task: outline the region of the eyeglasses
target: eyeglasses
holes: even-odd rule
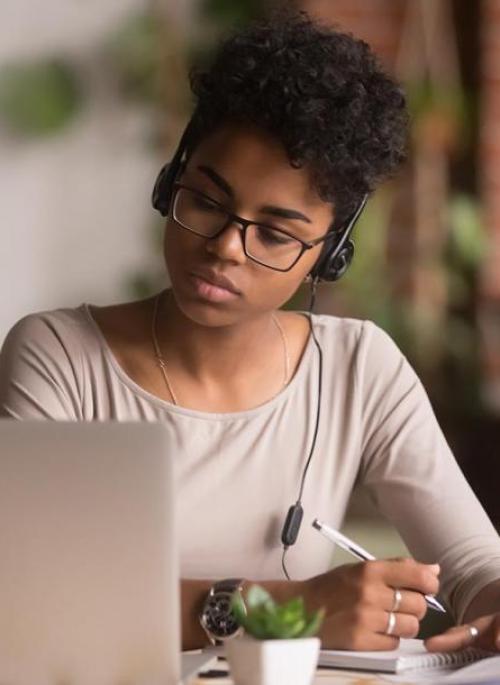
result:
[[[273,270],[284,272],[289,271],[307,250],[311,249],[334,234],[330,231],[324,235],[311,241],[304,241],[280,229],[264,224],[247,220],[232,213],[216,201],[205,194],[179,183],[175,183],[172,207],[172,216],[178,225],[201,237],[212,239],[216,238],[229,226],[233,223],[239,224],[242,235],[244,253],[251,260]]]

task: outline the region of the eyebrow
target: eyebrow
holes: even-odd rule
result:
[[[279,207],[272,205],[261,206],[259,211],[263,213],[273,215],[281,218],[288,219],[299,220],[308,223],[312,223],[311,219],[298,210],[287,208]],[[205,165],[198,165],[197,169],[203,173],[229,197],[233,200],[235,195],[233,190],[229,183],[215,171],[212,167]]]

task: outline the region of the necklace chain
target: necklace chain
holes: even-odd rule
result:
[[[290,372],[290,359],[288,345],[288,341],[284,330],[276,315],[273,312],[272,319],[279,332],[282,342],[283,347],[284,365],[283,381],[282,388],[286,386],[289,378]]]
[[[154,349],[156,361],[162,373],[166,387],[170,395],[174,405],[178,405],[178,401],[167,373],[167,364],[160,348],[157,336],[157,320],[160,301],[162,293],[159,293],[155,298],[152,322],[151,333]],[[276,315],[272,313],[272,320],[279,332],[283,347],[284,367],[282,388],[286,387],[290,374],[290,360],[287,337],[283,328]]]
[[[162,293],[160,293],[155,297],[154,310],[152,324],[152,336],[156,360],[159,366],[163,376],[165,384],[174,404],[177,405],[178,403],[176,396],[169,380],[166,368],[166,362],[161,351],[158,341],[156,332],[157,324],[157,318],[160,299]]]

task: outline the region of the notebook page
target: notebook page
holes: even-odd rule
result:
[[[491,656],[481,661],[471,664],[454,672],[446,677],[445,684],[454,685],[468,685],[472,682],[474,683],[489,682],[500,683],[500,656]]]
[[[387,651],[370,651],[366,652],[337,650],[322,650],[320,654],[319,665],[325,667],[360,669],[361,670],[398,673],[403,672],[412,672],[432,668],[457,666],[466,664],[488,656],[487,652],[471,648],[458,652],[442,653],[429,653],[425,648],[423,641],[415,639],[401,639],[399,649]]]
[[[428,671],[416,672],[414,671],[409,674],[392,675],[386,674],[379,677],[383,680],[389,683],[399,683],[408,685],[409,679],[412,685],[499,685],[500,681],[500,656],[491,656],[477,662],[461,668],[442,667],[438,669],[429,669]]]

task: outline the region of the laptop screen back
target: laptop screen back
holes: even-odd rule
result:
[[[175,537],[172,470],[165,434],[160,424],[137,423],[131,424],[28,422],[0,421],[0,681],[14,685],[70,685],[122,685],[157,682],[173,685],[179,681],[180,632],[178,578]]]

